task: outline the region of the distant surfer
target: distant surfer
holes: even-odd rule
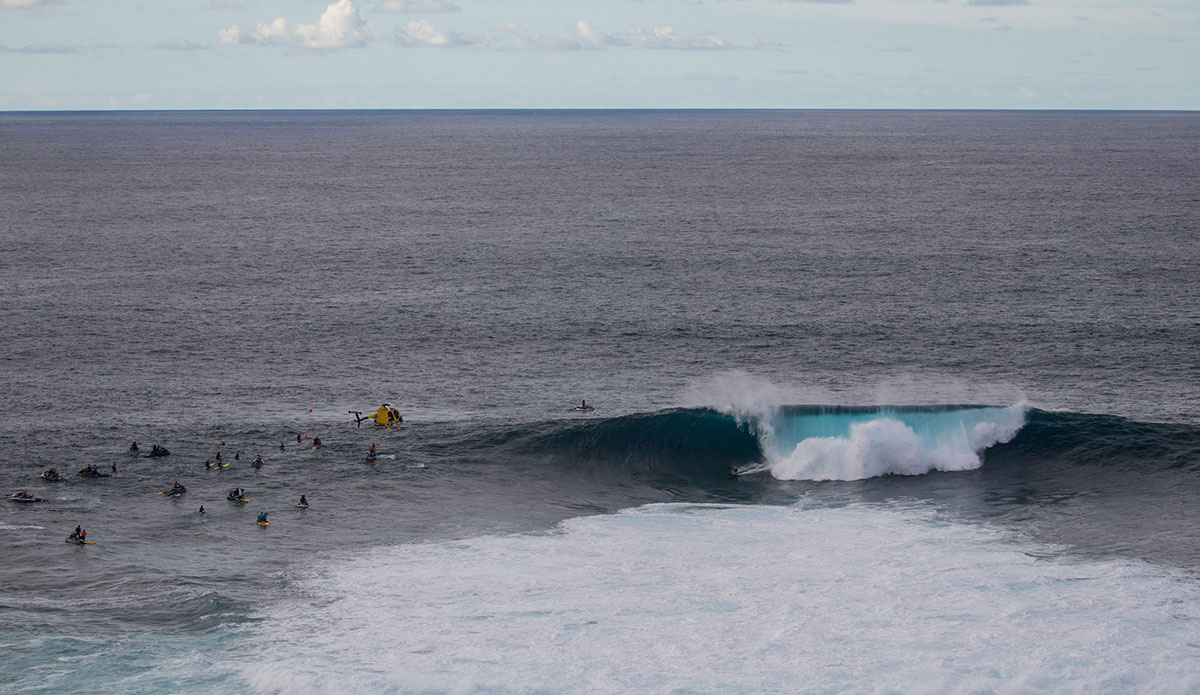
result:
[[[305,495],[301,495],[299,502],[297,506],[301,508],[306,509],[310,506],[308,502]]]
[[[118,468],[116,463],[114,461],[111,466],[111,472],[115,474],[116,473],[118,472]]]
[[[260,526],[265,526],[269,524],[269,522],[267,519],[267,511],[263,511],[258,515],[257,522]]]
[[[128,451],[131,456],[136,456],[139,452],[139,448],[135,439],[132,443]]]
[[[280,452],[285,451],[285,446],[283,442],[281,442],[280,447]]]
[[[205,510],[204,505],[200,505],[198,513],[200,514],[204,514],[206,513]]]

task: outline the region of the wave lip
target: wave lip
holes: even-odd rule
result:
[[[982,452],[991,446],[1010,441],[1024,425],[1027,405],[1008,406],[886,406],[867,408],[833,407],[785,407],[774,413],[768,426],[760,429],[767,468],[774,477],[785,480],[858,480],[886,475],[919,475],[935,471],[959,471],[976,469],[982,465]]]

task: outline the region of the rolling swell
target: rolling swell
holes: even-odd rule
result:
[[[553,465],[636,475],[675,476],[692,479],[726,478],[731,468],[759,464],[782,480],[855,480],[891,474],[917,475],[935,471],[969,470],[985,466],[993,470],[1037,468],[1095,466],[1143,471],[1153,468],[1194,470],[1200,468],[1200,428],[1191,425],[1145,423],[1108,415],[1053,412],[1016,406],[937,405],[892,407],[786,406],[755,416],[736,416],[711,409],[674,409],[610,418],[543,422],[495,431],[472,442],[476,450],[537,459]],[[823,457],[823,475],[797,474],[797,456]],[[860,469],[845,461],[846,453],[883,459],[884,467]]]
[[[727,477],[730,467],[761,461],[762,451],[752,424],[740,423],[733,417],[708,409],[669,409],[652,413],[636,414],[612,418],[550,422],[490,435],[481,445],[500,448],[510,454],[538,458],[559,466],[572,466],[592,470],[600,468],[621,473],[692,478]]]
[[[1182,424],[1140,422],[1116,416],[1033,410],[1028,411],[1026,424],[1011,442],[995,445],[987,453],[988,465],[998,467],[1044,467],[1055,464],[1077,467],[1095,467],[1104,469],[1147,472],[1155,469],[1200,470],[1200,427]]]

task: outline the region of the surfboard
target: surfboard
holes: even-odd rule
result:
[[[259,526],[265,527],[270,525],[270,521],[261,521],[257,522]]]

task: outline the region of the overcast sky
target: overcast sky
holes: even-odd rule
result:
[[[1200,109],[1200,0],[0,0],[0,110],[53,109],[311,108],[465,108],[630,107],[1176,109]]]

